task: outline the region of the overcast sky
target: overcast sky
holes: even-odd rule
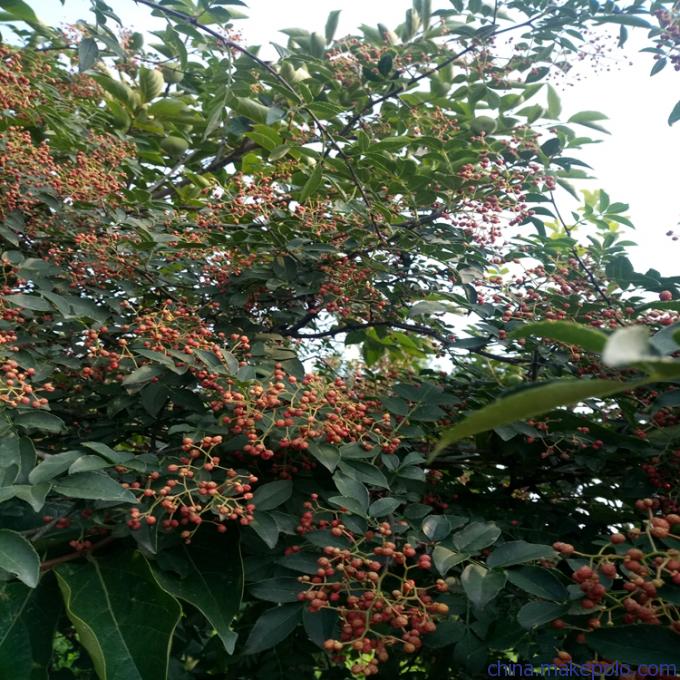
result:
[[[630,253],[637,270],[653,267],[668,275],[680,274],[680,241],[672,242],[664,233],[670,230],[680,231],[680,123],[671,128],[666,121],[673,106],[680,97],[680,75],[669,67],[651,79],[648,72],[653,64],[650,54],[636,54],[636,49],[645,44],[642,36],[623,51],[616,50],[595,70],[587,63],[580,65],[568,83],[556,84],[562,98],[564,119],[579,110],[598,110],[610,117],[605,124],[612,134],[604,137],[602,143],[588,147],[578,156],[591,165],[596,180],[582,185],[590,189],[605,188],[613,200],[630,203],[630,215],[637,228],[631,237],[641,245]],[[394,28],[403,20],[404,13],[411,5],[410,0],[386,0],[370,2],[363,0],[246,0],[248,8],[241,8],[250,18],[235,22],[248,43],[266,45],[271,41],[285,44],[286,36],[276,32],[282,28],[297,27],[313,30],[323,29],[327,15],[332,9],[342,9],[337,36],[353,32],[362,22],[373,26],[380,22]],[[62,8],[60,0],[29,0],[41,18],[52,25],[86,17],[89,0],[67,0]],[[150,17],[150,10],[129,0],[107,0],[125,23],[131,29],[142,31],[152,29],[157,21]],[[448,2],[434,0],[432,8],[449,7]],[[599,134],[583,129],[587,137]]]

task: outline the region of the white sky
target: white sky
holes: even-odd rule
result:
[[[649,54],[635,55],[635,47],[645,46],[643,37],[627,47],[625,53],[614,51],[610,71],[605,70],[607,63],[593,71],[587,63],[578,68],[581,79],[570,78],[571,86],[557,85],[562,98],[563,119],[580,110],[597,110],[610,117],[604,124],[612,134],[603,136],[603,143],[588,147],[575,155],[591,165],[596,180],[582,185],[591,189],[604,188],[614,201],[630,203],[630,215],[637,228],[630,237],[640,245],[630,253],[638,272],[653,266],[667,276],[680,274],[680,241],[674,242],[664,234],[670,230],[680,231],[680,121],[672,128],[667,125],[668,114],[680,97],[680,75],[669,67],[650,79],[649,71],[653,63]],[[406,0],[246,0],[249,8],[235,7],[244,11],[250,18],[235,22],[248,43],[266,45],[271,40],[285,45],[287,38],[278,29],[296,27],[322,32],[328,12],[342,8],[337,37],[352,32],[363,22],[374,27],[379,21],[391,28],[401,23],[411,1]],[[58,0],[28,0],[45,23],[56,24],[87,17],[89,0],[66,0],[64,8]],[[145,31],[154,27],[149,9],[130,0],[107,0],[125,24],[134,30]],[[448,2],[434,0],[433,9],[449,7]],[[585,136],[596,137],[599,133],[581,127]],[[634,65],[629,66],[625,54],[633,57]]]

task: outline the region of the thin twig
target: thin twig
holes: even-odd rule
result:
[[[612,305],[611,299],[609,298],[600,285],[597,279],[585,262],[580,256],[575,246],[571,246],[571,251],[573,255],[597,292],[606,304],[611,307]],[[550,200],[559,221],[568,237],[573,240],[571,229],[563,218],[561,214],[554,198],[552,190],[550,193]]]
[[[31,542],[36,542],[53,528],[55,527],[58,522],[68,516],[73,510],[75,504],[71,504],[65,513],[57,517],[55,517],[47,523],[36,529],[32,529],[22,533],[30,538]]]
[[[60,564],[78,559],[93,552],[93,551],[111,543],[118,537],[108,536],[92,546],[88,551],[77,551],[70,553],[42,562],[40,566],[41,571],[47,571]]]

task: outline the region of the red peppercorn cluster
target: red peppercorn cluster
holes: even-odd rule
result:
[[[178,462],[166,464],[165,475],[155,471],[148,475],[144,484],[139,482],[123,483],[124,487],[129,488],[138,495],[140,506],[130,509],[129,527],[133,530],[141,529],[143,522],[150,526],[158,524],[166,531],[179,530],[184,543],[190,543],[194,533],[202,524],[213,524],[219,533],[227,532],[227,521],[238,521],[242,526],[252,522],[255,506],[252,502],[252,485],[258,481],[257,477],[247,472],[240,472],[222,465],[220,457],[215,453],[215,449],[222,444],[222,436],[207,436],[197,443],[190,438],[184,438],[181,447],[185,455],[179,457]]]
[[[673,603],[666,600],[662,588],[668,585],[680,585],[680,550],[667,546],[665,539],[680,540],[680,514],[653,515],[655,503],[652,499],[642,499],[636,503],[636,507],[648,515],[642,527],[635,527],[627,531],[627,535],[619,532],[613,534],[599,552],[591,555],[577,551],[573,545],[560,542],[553,544],[554,549],[566,557],[573,556],[585,558],[589,561],[572,572],[573,580],[578,583],[584,596],[580,603],[584,610],[593,610],[593,616],[586,622],[590,631],[602,625],[616,623],[628,624],[639,623],[668,626],[680,634],[680,615]],[[559,619],[552,622],[553,627],[560,629],[569,627],[565,621]]]
[[[0,205],[0,214],[5,215],[13,210],[19,210],[25,215],[35,215],[40,199],[34,197],[37,189],[50,188],[60,199],[72,202],[84,202],[100,206],[109,200],[122,188],[124,176],[120,169],[123,160],[131,154],[129,146],[108,135],[92,135],[87,141],[92,148],[77,152],[74,159],[57,157],[45,141],[36,147],[29,132],[17,127],[11,127],[0,134],[0,182],[4,188]],[[102,239],[101,233],[91,232],[92,236]],[[47,225],[42,222],[39,226],[43,228]]]
[[[658,49],[665,49],[671,64],[673,65],[676,71],[680,71],[680,15],[677,6],[667,9],[659,9],[654,13],[658,20],[662,31],[656,43]],[[663,56],[660,53],[655,55],[655,59],[659,59]]]
[[[373,274],[370,268],[362,267],[344,256],[327,264],[323,264],[319,267],[325,275],[325,280],[318,290],[321,301],[309,311],[315,311],[323,309],[331,313],[337,312],[341,317],[355,316],[357,318],[371,318],[371,313],[382,309],[387,306],[387,300],[373,285],[371,281]]]
[[[325,443],[335,445],[352,442],[358,443],[367,451],[379,446],[383,453],[394,453],[402,442],[391,434],[393,427],[390,416],[384,412],[378,401],[366,398],[357,388],[341,378],[329,379],[319,374],[308,374],[300,379],[285,372],[280,364],[276,364],[270,381],[252,381],[247,390],[237,388],[234,380],[217,376],[209,377],[200,384],[207,389],[219,394],[211,403],[212,411],[221,414],[220,419],[234,435],[244,435],[247,440],[242,449],[243,454],[268,460],[276,454],[286,456],[291,453],[299,454],[307,452],[311,443]]]
[[[658,495],[652,500],[655,505],[667,513],[680,513],[680,499],[678,495],[678,480],[680,480],[680,449],[675,449],[662,456],[657,456],[651,459],[649,463],[645,463],[641,466],[649,481],[658,491]]]
[[[50,382],[44,383],[37,389],[31,383],[31,379],[37,371],[32,367],[22,371],[15,360],[9,360],[0,365],[0,402],[10,407],[15,408],[19,407],[44,408],[48,405],[48,399],[37,394],[41,392],[53,392],[55,388]]]
[[[337,520],[324,526],[331,526],[331,535],[347,539],[348,547],[326,546],[317,561],[318,568],[315,576],[303,576],[298,579],[307,588],[297,596],[300,601],[306,602],[310,613],[332,608],[337,612],[340,622],[340,638],[325,640],[324,647],[335,662],[342,663],[352,658],[352,672],[357,675],[369,676],[378,673],[378,664],[388,659],[391,648],[408,653],[416,652],[422,645],[422,635],[436,631],[436,620],[448,613],[448,604],[436,601],[436,594],[448,591],[446,582],[431,575],[431,557],[394,534],[388,522],[382,522],[358,538]],[[303,523],[309,525],[309,517]]]

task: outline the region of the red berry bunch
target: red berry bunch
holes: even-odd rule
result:
[[[659,505],[652,499],[643,499],[636,502],[636,507],[648,515],[641,527],[633,527],[625,533],[614,533],[598,552],[590,555],[576,551],[573,545],[558,542],[552,545],[561,555],[587,558],[588,562],[577,568],[572,574],[573,580],[578,583],[584,595],[581,605],[585,610],[596,609],[595,615],[587,623],[589,631],[599,627],[604,623],[667,625],[680,634],[680,615],[673,603],[665,599],[663,587],[680,585],[680,550],[669,546],[665,540],[680,540],[680,514],[655,515],[652,510]],[[561,619],[553,621],[553,627],[560,629],[569,625]]]
[[[436,599],[437,594],[449,590],[446,582],[431,575],[431,557],[394,534],[389,523],[384,522],[357,538],[341,524],[334,525],[331,531],[332,536],[345,536],[349,547],[326,546],[317,561],[318,568],[315,576],[303,576],[298,580],[308,587],[297,596],[299,600],[307,603],[310,613],[330,608],[337,612],[340,622],[340,638],[326,640],[324,647],[338,663],[353,658],[352,673],[365,676],[377,674],[379,662],[386,661],[392,648],[408,653],[416,652],[422,645],[422,635],[436,631],[436,620],[448,613],[448,605]]]
[[[252,522],[255,506],[252,502],[252,485],[259,479],[247,471],[240,472],[221,464],[221,459],[214,450],[222,444],[222,436],[206,436],[198,443],[187,437],[182,441],[182,450],[186,453],[175,463],[166,464],[166,474],[162,475],[156,471],[149,474],[144,484],[137,482],[122,484],[137,494],[141,507],[130,508],[128,526],[133,530],[140,529],[143,522],[150,526],[158,524],[166,531],[178,530],[186,543],[190,543],[193,535],[200,526],[206,523],[213,524],[220,533],[227,532],[227,521],[238,521],[242,526]]]
[[[48,398],[36,395],[40,392],[53,392],[55,388],[50,382],[42,384],[39,388],[35,388],[30,381],[37,371],[33,367],[22,371],[15,360],[7,360],[0,367],[0,402],[12,408],[22,407],[43,408],[48,405]]]

